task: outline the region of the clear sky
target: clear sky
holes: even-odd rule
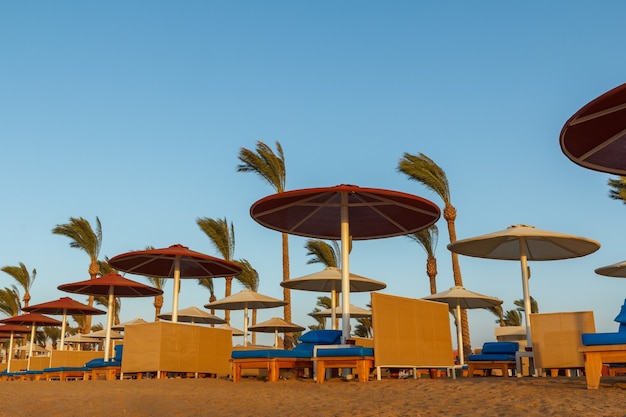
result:
[[[253,149],[259,139],[273,147],[278,140],[285,151],[288,189],[330,186],[345,183],[417,194],[441,205],[440,198],[396,170],[403,153],[424,153],[444,169],[450,182],[452,204],[457,208],[457,238],[462,239],[520,224],[591,238],[603,244],[599,251],[580,259],[532,263],[530,289],[542,312],[593,310],[598,331],[615,331],[614,319],[626,297],[626,281],[596,275],[593,269],[626,259],[622,236],[624,205],[608,198],[607,174],[586,170],[569,161],[560,150],[557,136],[566,120],[588,101],[625,81],[623,18],[626,6],[622,1],[485,2],[261,1],[86,1],[0,1],[0,140],[1,146],[0,263],[38,269],[31,304],[69,295],[55,289],[60,284],[87,279],[88,257],[50,230],[75,216],[103,224],[102,259],[131,250],[180,244],[211,255],[218,255],[196,223],[197,217],[225,218],[235,226],[236,242],[235,258],[246,258],[260,274],[260,293],[282,298],[280,234],[257,224],[248,213],[253,202],[275,191],[254,175],[236,172],[239,148]],[[419,298],[429,294],[425,251],[406,237],[354,242],[350,271],[387,283],[386,293]],[[459,256],[465,288],[502,299],[508,311],[522,295],[520,263]],[[453,285],[447,229],[442,219],[437,250],[439,292]],[[485,311],[468,312],[473,346],[494,339],[495,316]],[[309,316],[320,293],[292,291],[293,322],[306,326],[315,323]],[[292,278],[319,271],[320,265],[308,265],[304,237],[290,237]],[[152,299],[122,299],[122,322],[137,317],[153,319]],[[180,307],[205,305],[210,294],[192,280],[184,280],[180,295]],[[259,321],[282,315],[281,308],[259,312]],[[363,307],[370,301],[367,294],[352,294],[352,303]],[[165,288],[165,311],[171,310],[172,281]],[[232,326],[242,328],[242,312],[233,312]],[[223,280],[214,280],[218,297],[224,296]],[[2,273],[0,287],[14,284],[11,277]]]

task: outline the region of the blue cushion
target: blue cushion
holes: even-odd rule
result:
[[[98,358],[88,361],[85,365],[86,367],[93,368],[99,367],[116,366],[121,366],[121,362],[111,359],[107,362],[104,361],[104,358]]]
[[[468,355],[468,361],[515,361],[515,354],[497,353],[499,354],[484,354]]]
[[[515,354],[519,349],[519,342],[486,342],[483,346],[481,354],[511,354],[515,355]]]
[[[299,350],[263,349],[256,349],[252,350],[238,350],[232,351],[231,356],[232,359],[250,359],[257,358],[261,359],[282,358],[311,358],[312,354],[305,350]]]
[[[374,348],[360,347],[356,347],[336,348],[329,348],[325,349],[321,348],[318,348],[317,353],[317,357],[324,357],[347,356],[374,356]]]
[[[300,336],[299,341],[303,342],[319,344],[339,344],[341,339],[342,331],[340,330],[312,330]]]
[[[615,333],[582,333],[582,342],[584,346],[601,345],[626,344],[626,333],[617,332]]]
[[[45,368],[44,367],[43,372],[51,372],[70,371],[88,371],[91,369],[87,367],[53,367],[51,368]]]
[[[117,361],[121,362],[122,361],[123,345],[116,345],[114,348],[115,353],[113,357],[114,360]]]

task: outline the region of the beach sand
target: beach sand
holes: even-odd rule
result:
[[[94,381],[0,381],[1,402],[0,416],[43,416],[52,417],[93,416],[272,416],[309,415],[326,416],[540,416],[626,416],[626,377],[614,378],[604,377],[599,390],[587,390],[584,377],[526,378],[479,377],[470,379],[465,378],[413,379],[386,379],[364,383],[334,379],[321,384],[302,379],[281,380],[275,383],[247,379],[239,383],[223,379],[183,379]]]

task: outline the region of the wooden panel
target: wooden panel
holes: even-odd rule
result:
[[[418,367],[422,366],[445,367],[453,366],[453,351],[450,331],[448,305],[442,303],[401,297],[377,293],[372,293],[372,316],[374,339],[375,366],[413,366]]]
[[[582,345],[581,333],[595,333],[594,315],[592,311],[584,311],[582,312],[567,312],[532,314],[530,318],[535,366],[539,369],[564,368],[579,368],[584,366],[584,358],[582,353],[577,351]]]

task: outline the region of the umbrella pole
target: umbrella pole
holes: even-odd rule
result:
[[[277,348],[278,348],[278,329],[275,329],[275,342],[274,347]]]
[[[10,338],[9,350],[8,354],[7,365],[7,372],[11,372],[11,361],[13,354],[14,335],[13,331],[11,331]]]
[[[63,317],[61,333],[60,348],[59,350],[64,350],[64,343],[66,327],[66,309],[63,309]]]
[[[27,370],[30,370],[30,367],[31,359],[33,351],[33,346],[35,333],[35,329],[36,327],[34,322],[31,328],[31,334],[29,350],[29,355],[27,363]]]
[[[111,330],[113,319],[113,315],[114,287],[110,285],[109,289],[108,302],[108,309],[107,324],[105,341],[105,345],[104,362],[108,362],[110,357],[110,353],[111,347],[110,345],[111,341]]]
[[[532,343],[530,323],[529,317],[531,312],[531,306],[529,290],[529,281],[527,259],[526,246],[524,238],[520,238],[520,245],[522,277],[523,288],[524,306],[524,311],[526,330],[527,346],[532,348]]]
[[[248,306],[244,307],[244,346],[247,346],[248,342]]]
[[[173,304],[172,319],[172,323],[177,323],[178,319],[178,299],[180,288],[180,258],[175,256],[174,275],[174,291]]]
[[[457,333],[457,347],[460,365],[464,365],[464,355],[462,330],[461,321],[461,311],[460,304],[457,304],[455,310],[455,317]]]
[[[341,340],[344,344],[350,337],[350,295],[349,266],[349,221],[348,200],[348,196],[346,192],[341,192],[341,242],[342,270],[342,278],[341,282],[342,286],[342,336]]]

